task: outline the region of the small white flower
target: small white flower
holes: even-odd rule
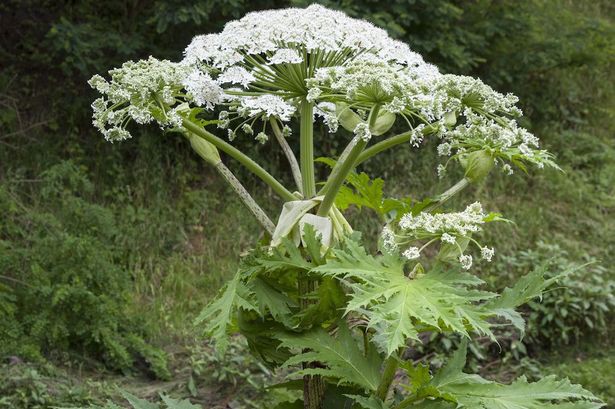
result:
[[[494,256],[494,250],[493,248],[483,247],[481,249],[481,255],[483,259],[490,262],[491,261],[493,256]]]
[[[242,125],[242,131],[247,134],[250,135],[254,134],[253,133],[253,130],[251,126],[247,123]]]
[[[232,66],[220,74],[216,80],[217,84],[223,84],[227,83],[238,84],[242,85],[243,87],[247,87],[251,82],[255,81],[254,75],[242,67],[236,66]]]
[[[303,59],[296,50],[287,48],[278,49],[269,59],[269,64],[274,65],[288,63],[293,64],[302,63]]]
[[[447,233],[443,233],[441,237],[441,241],[447,243],[454,244],[456,241],[455,237]]]
[[[477,232],[481,230],[480,225],[484,224],[485,214],[480,203],[476,202],[467,207],[463,212],[430,214],[424,212],[414,216],[410,213],[403,215],[400,220],[399,226],[408,236],[419,236],[425,232],[431,234],[446,234],[466,236],[467,234]]]
[[[363,122],[359,122],[354,129],[354,134],[361,139],[366,142],[370,140],[372,135],[371,134],[368,124]]]
[[[472,256],[470,255],[466,255],[462,254],[459,258],[459,261],[463,269],[468,270],[471,268],[472,264]]]
[[[269,138],[268,137],[264,132],[261,132],[257,134],[255,138],[259,143],[264,144],[268,141]]]
[[[409,260],[413,260],[419,258],[420,256],[419,248],[415,247],[410,247],[402,253],[402,256]]]
[[[237,136],[235,132],[233,130],[229,129],[228,130],[228,140],[232,142],[236,137]]]
[[[322,90],[318,88],[312,88],[308,90],[307,97],[306,96],[307,101],[312,102],[316,101],[321,94],[322,94]]]
[[[508,175],[512,175],[514,172],[510,164],[507,163],[503,165],[502,170]]]
[[[292,133],[292,129],[287,125],[284,125],[283,129],[282,127],[282,135],[286,138],[290,137]]]
[[[196,70],[192,72],[184,79],[183,84],[189,94],[197,105],[204,106],[208,109],[213,109],[215,106],[223,101],[224,96],[222,88],[212,79],[210,75],[199,70]]]
[[[322,117],[330,132],[333,133],[337,132],[339,126],[339,122],[337,117],[335,104],[327,102],[322,102],[315,107],[314,114]]]
[[[237,109],[241,116],[250,117],[262,115],[268,118],[273,117],[277,118],[281,121],[286,122],[290,121],[291,117],[295,111],[295,107],[285,101],[280,96],[264,94],[256,97],[245,97],[240,100],[241,107]]]
[[[395,234],[388,225],[383,228],[381,235],[381,239],[384,249],[390,252],[396,251],[398,247],[395,238]]]
[[[452,148],[450,144],[448,143],[441,143],[437,148],[438,155],[443,156],[449,156],[451,153]]]

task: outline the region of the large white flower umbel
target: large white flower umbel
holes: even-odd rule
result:
[[[194,37],[180,63],[150,58],[109,71],[110,81],[95,75],[89,84],[103,95],[93,103],[95,125],[110,142],[130,138],[129,124],[155,123],[165,130],[178,132],[189,140],[192,148],[221,174],[273,239],[245,260],[242,269],[200,317],[223,350],[229,330],[239,326],[256,353],[271,366],[304,364],[293,374],[304,376],[304,406],[311,409],[322,406],[325,379],[331,390],[343,383],[348,389],[340,397],[366,407],[390,408],[386,400],[403,348],[423,330],[456,333],[468,338],[473,331],[496,340],[488,318],[500,317],[523,329],[523,319],[513,308],[539,294],[549,284],[537,272],[506,292],[505,297],[471,288],[483,282],[459,269],[469,270],[474,262],[469,250],[476,249],[484,260],[490,261],[495,251],[475,241],[484,223],[501,219],[497,213],[485,214],[478,202],[457,213],[435,213],[436,209],[465,187],[481,181],[497,166],[510,175],[515,166],[525,171],[528,165],[556,167],[549,153],[539,149],[538,139],[515,122],[521,113],[514,95],[502,95],[475,78],[443,74],[403,43],[390,38],[383,29],[315,4],[307,8],[255,12],[227,24],[222,32]],[[550,378],[532,385],[522,379],[509,387],[461,374],[464,354],[460,349],[450,366],[434,377],[420,368],[404,365],[408,376],[424,384],[408,386],[408,397],[394,407],[399,409],[432,403],[448,405],[447,401],[466,407],[491,407],[490,398],[503,408],[507,398],[515,408],[551,407],[551,401],[584,402],[584,408],[597,407],[590,392]],[[440,196],[419,202],[382,197],[381,183],[352,173],[359,164],[384,151],[405,144],[418,149],[426,139],[436,140],[438,155],[447,160],[438,166],[439,176],[454,162],[464,167],[464,177]],[[385,220],[378,256],[369,255],[340,211],[339,192],[347,181],[356,189],[344,202],[372,208]],[[232,143],[240,136],[264,144],[275,140],[286,157],[296,186],[289,189]],[[269,186],[284,202],[276,226],[223,162],[219,150],[240,163]],[[317,192],[314,171],[314,122],[323,120],[330,135],[350,140],[338,158],[329,161],[333,168]],[[423,251],[432,244],[439,247],[438,252]],[[298,138],[298,161],[292,146]],[[401,133],[385,137],[394,128]],[[360,332],[361,348],[355,341]]]

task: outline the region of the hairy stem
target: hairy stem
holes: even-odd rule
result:
[[[184,127],[189,131],[204,139],[232,157],[243,165],[273,189],[285,201],[296,200],[296,197],[289,191],[276,179],[264,169],[250,158],[244,154],[239,150],[206,130],[199,125],[183,117],[182,122]]]
[[[299,191],[302,191],[303,187],[301,172],[298,162],[292,150],[281,131],[277,122],[274,118],[270,118],[270,123],[277,141],[282,149],[289,163],[294,180]]]
[[[227,182],[237,194],[244,204],[255,217],[257,220],[265,229],[270,235],[273,235],[275,229],[275,225],[240,182],[228,168],[221,162],[220,162],[214,166],[220,174]]]
[[[302,191],[304,198],[308,199],[315,196],[314,154],[313,151],[313,104],[304,99],[301,103],[300,108],[300,164],[303,190]]]

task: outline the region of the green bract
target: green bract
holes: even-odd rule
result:
[[[475,239],[487,222],[503,220],[497,213],[485,213],[480,203],[472,203],[462,213],[438,211],[451,196],[486,177],[497,165],[510,174],[514,165],[526,171],[527,164],[556,166],[548,152],[539,149],[538,139],[517,125],[517,97],[498,93],[475,78],[441,74],[406,45],[388,37],[386,32],[364,21],[349,18],[342,13],[314,5],[307,8],[256,12],[227,24],[222,32],[196,37],[185,51],[185,59],[178,63],[153,59],[130,63],[110,72],[110,82],[97,75],[89,82],[104,96],[94,102],[94,123],[110,141],[129,138],[129,123],[154,123],[184,135],[198,155],[217,169],[263,226],[267,237],[243,258],[238,272],[198,319],[223,351],[230,334],[239,331],[245,336],[253,353],[270,367],[288,367],[290,379],[301,379],[304,408],[322,408],[325,400],[333,397],[345,407],[386,408],[596,408],[602,406],[593,395],[578,386],[549,377],[532,384],[521,378],[508,387],[463,372],[464,347],[435,375],[425,366],[416,367],[402,360],[404,350],[419,342],[421,332],[434,331],[464,336],[485,335],[497,343],[495,319],[524,331],[524,321],[515,308],[537,296],[560,276],[545,280],[542,272],[531,273],[501,295],[479,289],[483,282],[471,273],[474,250],[489,262],[495,251]],[[438,153],[450,159],[437,170],[441,174],[454,158],[464,169],[464,178],[441,195],[420,201],[384,197],[382,181],[353,171],[361,163],[386,150],[406,143],[418,148],[426,138],[438,140]],[[239,136],[254,138],[259,143],[277,143],[288,160],[295,186],[287,187],[230,142]],[[238,161],[280,196],[276,226],[223,163],[229,158]],[[371,255],[341,212],[352,205],[374,210],[384,223],[378,254]],[[339,157],[319,159],[332,167],[326,180],[316,181],[314,147],[323,135],[314,135],[314,122],[322,119],[336,139],[351,138]],[[404,397],[396,400],[390,397],[394,375],[399,366],[406,372],[411,384],[398,386]],[[291,136],[291,122],[297,122],[298,135]],[[385,136],[391,129],[403,129],[398,135]],[[424,251],[430,245],[439,246],[436,252]]]

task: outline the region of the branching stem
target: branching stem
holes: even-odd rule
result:
[[[275,225],[240,182],[228,168],[220,161],[215,167],[220,174],[237,194],[241,200],[252,214],[254,215],[257,220],[272,237],[275,229]]]
[[[317,213],[318,216],[326,217],[334,203],[337,194],[343,183],[348,175],[356,165],[358,157],[368,143],[368,140],[355,135],[355,138],[349,143],[353,145],[348,152],[347,157],[343,160],[338,162],[332,171],[330,176],[323,189],[326,193],[320,206]],[[370,130],[375,123],[380,107],[377,105],[370,110],[369,123]]]
[[[285,201],[296,200],[296,197],[288,190],[276,179],[264,169],[250,158],[244,154],[239,150],[223,140],[209,132],[199,125],[184,117],[182,121],[184,127],[189,131],[204,139],[232,157],[243,165],[273,189]]]

